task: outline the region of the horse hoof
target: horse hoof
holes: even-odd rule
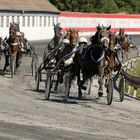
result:
[[[99,91],[101,92],[98,92],[98,96],[101,97],[102,97],[103,93],[104,92]]]
[[[57,91],[57,87],[54,87],[54,91]]]
[[[81,99],[82,98],[82,94],[79,94],[78,99]]]
[[[87,87],[83,85],[81,87],[82,90],[87,90]]]

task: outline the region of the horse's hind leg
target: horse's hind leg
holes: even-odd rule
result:
[[[100,98],[103,94],[103,83],[104,69],[104,60],[100,62],[99,71],[99,78],[98,82],[99,84],[98,95]]]
[[[135,46],[135,48],[137,52],[137,56],[139,56],[139,50],[137,46]]]
[[[87,94],[90,95],[91,89],[92,85],[91,87],[93,81],[93,77],[90,77],[88,81],[88,83]]]
[[[78,91],[78,98],[81,99],[82,97],[82,83],[80,77],[80,69],[79,72],[77,74],[77,79]]]
[[[100,98],[103,94],[103,79],[100,77],[98,81],[99,84],[98,95]]]

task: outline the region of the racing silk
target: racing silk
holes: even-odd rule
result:
[[[73,60],[75,55],[74,51],[75,53],[79,48],[78,44],[73,48],[71,53],[73,53],[68,59],[64,61],[65,66],[68,66],[72,64],[73,62]]]

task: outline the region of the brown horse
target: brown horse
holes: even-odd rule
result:
[[[79,36],[79,35],[78,31],[73,29],[74,30],[71,29],[67,30],[67,32],[65,38],[69,39],[70,43],[68,44],[63,44],[63,42],[61,47],[60,45],[60,49],[57,52],[56,57],[55,55],[56,63],[56,64],[59,63],[60,60],[65,56],[75,51],[76,50],[76,46],[78,42]],[[58,73],[57,76],[58,78],[56,79],[58,79],[55,86],[55,90],[57,90],[57,87],[59,82],[62,83],[63,81],[63,77],[65,73],[71,69],[71,64],[72,66],[74,54],[73,54],[66,60],[63,61],[66,62],[66,61],[69,62],[67,66],[65,65],[64,65],[61,67],[60,65],[61,73]]]
[[[79,37],[79,35],[78,30],[72,29],[68,29],[66,34],[64,38],[66,38],[70,40],[70,44],[74,46],[78,43]]]
[[[128,37],[127,35],[126,37],[125,30],[124,28],[120,28],[119,31],[119,35],[118,33],[117,40],[119,44],[120,44],[122,57],[122,61],[124,61],[124,60],[125,55],[127,60],[128,58],[128,53],[130,46],[130,41]]]
[[[14,74],[15,74],[16,70],[19,66],[20,65],[20,61],[19,61],[21,58],[22,53],[21,50],[22,46],[21,44],[21,40],[19,34],[20,36],[19,24],[12,22],[14,23],[10,23],[9,33],[9,37],[6,42],[7,42],[8,46],[9,45],[6,51],[6,55],[4,56],[6,56],[4,69],[3,71],[5,72],[6,68],[9,64],[9,59],[10,61],[10,65],[12,78]]]

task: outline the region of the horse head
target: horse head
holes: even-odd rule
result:
[[[107,26],[103,26],[102,24],[102,28],[99,24],[97,27],[97,31],[98,41],[100,44],[101,45],[103,45],[108,48],[110,40],[110,31],[109,30],[111,29],[111,25]]]
[[[54,32],[55,34],[59,34],[61,32],[62,28],[60,27],[60,23],[57,23],[56,26],[53,22],[54,28]]]
[[[124,35],[124,30],[126,29],[122,28],[119,28],[119,33],[120,37],[123,37]]]
[[[19,32],[20,32],[19,25],[18,23],[12,22],[10,23],[9,32],[9,36],[11,37],[15,37],[18,31]]]
[[[79,35],[78,30],[72,29],[70,29],[69,32],[70,32],[69,35],[70,44],[74,46],[78,43]]]

